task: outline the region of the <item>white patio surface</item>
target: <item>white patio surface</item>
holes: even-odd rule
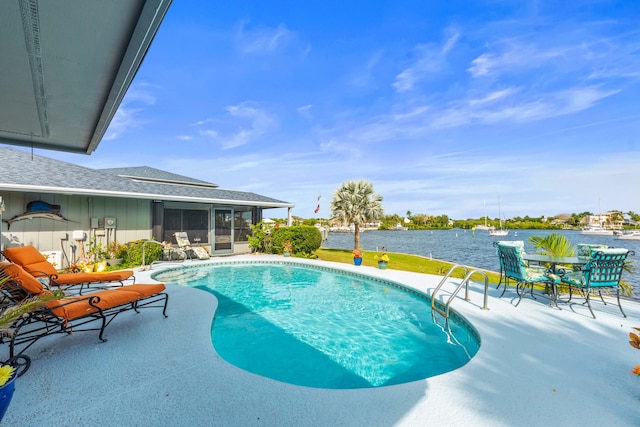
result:
[[[532,299],[528,296],[515,308],[515,292],[509,290],[501,300],[495,286],[490,286],[489,310],[481,310],[484,284],[472,283],[470,303],[463,300],[462,291],[451,306],[477,328],[482,340],[479,352],[469,363],[455,371],[420,381],[372,389],[336,390],[307,388],[283,383],[249,373],[222,360],[211,345],[210,328],[216,306],[216,297],[203,291],[176,285],[168,285],[169,301],[168,318],[164,319],[159,309],[144,310],[139,314],[128,312],[118,317],[106,330],[107,343],[100,343],[95,332],[45,338],[26,352],[33,360],[30,370],[16,382],[16,390],[2,425],[11,426],[338,426],[640,426],[640,378],[629,372],[640,360],[640,352],[629,345],[628,335],[634,326],[640,326],[640,303],[622,301],[628,318],[624,319],[615,304],[604,305],[597,299],[592,302],[597,320],[580,304],[561,304],[562,310],[552,309],[547,298]],[[291,262],[316,263],[386,278],[415,287],[430,294],[442,277],[293,258]],[[217,258],[212,261],[279,259],[283,257],[247,255],[230,258]],[[136,283],[150,283],[150,272],[136,272]],[[178,267],[169,264],[152,270]],[[445,289],[452,290],[455,284],[448,284]]]

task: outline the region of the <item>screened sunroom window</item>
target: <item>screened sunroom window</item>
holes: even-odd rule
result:
[[[164,241],[176,243],[173,234],[182,231],[187,232],[190,242],[195,245],[200,244],[209,244],[209,210],[166,209],[164,209]]]
[[[251,211],[235,211],[234,216],[234,242],[247,242],[248,240],[247,235],[251,235],[252,213]]]

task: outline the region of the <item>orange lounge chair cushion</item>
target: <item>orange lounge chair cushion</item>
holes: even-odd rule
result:
[[[57,271],[53,265],[32,245],[27,245],[27,246],[8,248],[4,249],[3,253],[6,258],[19,265],[29,272],[43,272],[49,275],[57,274]]]
[[[85,283],[94,283],[103,282],[122,281],[128,279],[133,275],[133,270],[120,270],[101,273],[86,273],[82,272],[76,273],[67,273],[57,274],[57,278],[55,280],[56,284],[63,285],[69,285]]]
[[[17,264],[2,262],[0,266],[8,276],[22,287],[27,293],[34,295],[41,295],[45,290],[43,284]]]
[[[27,271],[38,277],[41,272],[51,275],[57,275],[57,278],[53,284],[67,285],[71,285],[92,282],[100,282],[123,281],[133,276],[133,270],[123,270],[101,273],[65,273],[59,274],[52,264],[32,245],[19,247],[7,248],[2,253],[11,261],[21,266]]]
[[[46,305],[56,316],[69,320],[80,318],[98,311],[95,307],[90,304],[88,298],[98,296],[101,300],[94,304],[104,310],[116,307],[139,300],[138,294],[134,292],[125,292],[118,289],[109,289],[82,296],[71,297],[48,302]]]
[[[136,293],[139,297],[139,299],[146,298],[159,293],[163,292],[166,288],[164,284],[159,283],[157,284],[143,284],[127,285],[116,289],[119,291]]]

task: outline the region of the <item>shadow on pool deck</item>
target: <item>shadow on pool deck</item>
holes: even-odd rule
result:
[[[251,426],[346,425],[350,426],[443,425],[640,425],[638,379],[628,372],[640,359],[640,352],[627,345],[631,326],[640,326],[640,305],[632,302],[622,302],[630,318],[622,318],[615,305],[594,304],[597,318],[592,320],[587,309],[577,304],[559,311],[548,307],[548,300],[527,298],[515,309],[511,294],[497,300],[499,293],[492,288],[488,311],[480,310],[482,299],[481,286],[473,283],[472,304],[457,299],[453,306],[475,326],[483,341],[479,352],[468,364],[458,370],[421,381],[374,389],[332,390],[301,387],[275,381],[246,372],[222,360],[211,347],[210,328],[216,302],[214,295],[195,289],[169,284],[169,318],[163,318],[159,310],[146,310],[139,314],[128,312],[116,319],[105,332],[109,342],[99,343],[96,334],[88,333],[42,339],[27,352],[33,361],[31,369],[16,382],[16,391],[2,425],[15,426],[55,425],[60,426],[94,425],[157,426]],[[435,288],[441,277],[304,260],[391,279],[426,291]],[[149,280],[149,272],[136,273],[138,284]],[[263,258],[245,256],[232,258],[251,261]],[[226,262],[229,258],[211,261]]]

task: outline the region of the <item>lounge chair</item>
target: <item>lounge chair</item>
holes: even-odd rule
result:
[[[104,342],[104,330],[118,314],[131,310],[138,312],[140,308],[161,307],[165,318],[168,299],[164,284],[142,284],[128,285],[116,288],[100,290],[89,294],[57,298],[53,298],[52,292],[45,288],[40,281],[16,264],[4,262],[0,262],[0,277],[2,293],[5,299],[17,305],[26,299],[40,299],[42,304],[16,320],[10,327],[13,331],[11,335],[2,339],[9,342],[10,357],[20,354],[41,338],[51,335],[61,333],[70,335],[74,332],[85,331],[99,331],[98,338]]]
[[[620,282],[624,267],[625,261],[629,253],[634,254],[627,249],[619,248],[600,248],[591,251],[589,262],[579,271],[575,271],[569,272],[562,276],[562,283],[569,284],[570,294],[569,301],[571,301],[573,288],[578,289],[585,297],[585,301],[593,317],[596,318],[590,304],[590,296],[592,292],[597,292],[604,305],[606,305],[602,293],[603,290],[615,290],[619,308],[624,317],[627,317],[622,308],[620,301]]]
[[[32,245],[17,247],[7,248],[1,253],[10,261],[19,265],[33,276],[38,277],[47,277],[50,281],[51,285],[63,287],[72,286],[80,286],[80,293],[82,293],[82,288],[85,286],[89,287],[95,284],[103,284],[112,285],[117,282],[121,287],[127,279],[135,283],[135,278],[133,275],[133,270],[122,270],[106,272],[97,272],[87,273],[83,272],[73,273],[59,273],[53,265]]]
[[[177,232],[173,234],[180,249],[184,250],[188,257],[191,259],[195,257],[202,260],[210,259],[210,255],[203,247],[197,246],[193,246],[190,241],[186,232]]]

